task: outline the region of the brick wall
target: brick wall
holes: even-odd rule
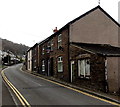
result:
[[[39,54],[40,52],[39,61],[39,73],[42,73],[41,70],[42,65],[41,62],[44,58],[46,66],[46,73],[45,71],[44,75],[47,75],[48,71],[48,61],[47,63],[48,59],[53,59],[53,63],[51,67],[53,67],[53,74],[54,74],[53,76],[60,79],[67,81],[69,81],[69,75],[68,64],[69,66],[68,61],[68,45],[69,47],[68,42],[68,28],[65,29],[55,35],[45,42],[39,46]],[[52,51],[49,53],[44,52],[46,53],[43,55],[42,54],[42,47],[45,46],[45,50],[46,50],[47,44],[49,41],[50,41],[53,40],[53,51]],[[57,67],[57,58],[60,56],[64,57],[63,58],[63,72],[58,72]],[[58,49],[58,35],[61,34],[62,34],[62,49]]]
[[[36,71],[37,73],[38,69],[38,45],[35,45],[32,49],[32,71]]]

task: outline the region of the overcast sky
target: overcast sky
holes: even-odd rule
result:
[[[70,21],[83,14],[93,8],[97,6],[99,0],[0,0],[0,37],[3,38],[10,40],[16,43],[20,43],[24,44],[28,46],[32,46],[37,42],[39,42],[43,40],[52,34],[53,34],[52,28],[53,30],[56,26],[59,29],[69,22]],[[118,3],[120,0],[101,0],[101,2],[100,6],[108,13],[117,21],[118,21]]]

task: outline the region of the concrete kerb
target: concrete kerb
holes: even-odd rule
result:
[[[57,82],[64,85],[68,86],[72,88],[74,88],[87,93],[93,95],[97,97],[99,97],[103,99],[107,100],[120,104],[120,101],[116,100],[111,98],[98,93],[85,89],[79,87],[69,83],[64,82],[53,77],[49,77],[39,74],[35,72],[31,72],[27,70],[23,70],[22,68],[22,70],[34,75],[42,77],[46,79],[51,80],[55,82]]]

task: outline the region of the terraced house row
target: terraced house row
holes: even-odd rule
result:
[[[26,69],[32,71],[30,72],[35,72],[48,76],[52,76],[56,78],[60,79],[64,81],[70,82],[77,85],[94,90],[100,90],[105,92],[109,92],[120,93],[120,65],[119,67],[120,61],[120,43],[119,33],[120,25],[107,13],[99,6],[97,6],[91,10],[75,19],[68,23],[60,29],[59,30],[55,29],[53,34],[43,41],[39,43],[37,43],[27,51],[26,62],[27,62],[26,67]]]

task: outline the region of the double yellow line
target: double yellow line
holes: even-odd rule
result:
[[[4,70],[2,70],[1,74],[4,80],[7,84],[12,90],[15,94],[19,100],[21,102],[22,106],[27,107],[31,107],[31,106],[28,102],[22,95],[15,87],[7,78],[4,73]]]
[[[79,90],[68,86],[64,85],[60,83],[58,83],[54,81],[43,78],[35,75],[33,75],[39,78],[50,82],[55,84],[66,88],[72,90],[76,92],[81,93],[87,96],[100,100],[110,104],[114,105],[118,107],[120,107],[120,104],[116,103],[117,102],[110,101],[106,99],[101,98],[93,95]]]
[[[81,93],[85,95],[100,100],[100,101],[103,101],[110,104],[115,105],[115,106],[120,107],[120,104],[115,102],[117,102],[109,101],[110,100],[104,99],[68,86],[62,84],[39,76],[37,76],[29,73],[30,75],[37,77],[43,80],[53,83],[54,84],[61,86],[79,93]],[[22,71],[22,69],[20,69]],[[28,73],[28,72],[27,72]]]
[[[103,99],[93,95],[87,93],[73,88],[62,84],[56,82],[51,80],[49,80],[45,78],[34,75],[29,73],[31,75],[39,78],[46,81],[53,83],[66,88],[77,92],[80,93],[84,94],[85,95],[89,96],[102,101],[109,103],[113,105],[119,106],[120,107],[120,104],[110,101],[109,101],[105,99]],[[2,76],[5,81],[15,94],[21,103],[24,107],[31,107],[31,106],[28,102],[22,95],[15,87],[7,78],[4,73],[4,69],[1,73]],[[23,70],[21,69],[20,69],[21,71]]]

